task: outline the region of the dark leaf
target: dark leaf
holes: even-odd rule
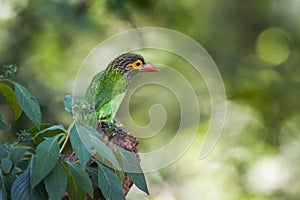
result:
[[[23,86],[16,82],[14,82],[15,88],[16,97],[20,105],[24,112],[31,121],[39,128],[41,123],[41,112],[40,107],[38,101],[34,95],[28,90]]]
[[[16,95],[12,88],[5,84],[1,83],[0,84],[0,93],[2,93],[8,104],[10,106],[14,113],[15,119],[17,119],[21,116],[22,112],[22,108],[20,106],[16,97]]]
[[[60,200],[66,190],[67,182],[67,177],[64,169],[58,161],[53,169],[44,180],[46,189],[50,200]]]
[[[66,131],[63,125],[53,125],[49,127],[41,130],[38,132],[38,134],[42,134],[53,131],[60,131],[61,133],[65,133]]]
[[[32,144],[37,145],[41,143],[44,139],[46,137],[52,137],[57,135],[63,132],[66,132],[63,126],[61,125],[56,125],[48,124],[44,123],[46,124],[41,124],[40,128],[34,127],[31,128],[27,130],[27,134],[28,132],[31,136],[32,134]]]
[[[91,177],[94,183],[97,183],[98,181],[98,170],[94,168],[90,167],[87,167],[86,169]]]
[[[70,171],[72,176],[73,176],[75,180],[82,189],[92,197],[93,195],[93,188],[91,180],[89,178],[88,173],[77,164],[70,162],[66,162]]]
[[[84,168],[89,159],[91,154],[89,153],[84,145],[80,139],[75,125],[73,125],[70,131],[70,141],[73,149],[80,162],[82,167]]]
[[[8,199],[6,190],[4,186],[3,186],[1,187],[0,188],[0,199],[3,200],[1,199],[5,200]]]
[[[98,185],[102,192],[102,193],[106,199],[113,200],[125,200],[125,197],[122,185],[120,180],[116,174],[111,170],[103,165],[99,162],[98,163]]]
[[[54,167],[58,161],[59,157],[59,147],[57,141],[58,137],[60,136],[57,136],[53,138],[47,138],[41,143],[37,146],[36,154],[32,157],[32,175],[31,184],[33,187],[35,186],[43,180],[51,171]]]
[[[83,189],[79,186],[75,179],[72,175],[68,166],[66,163],[63,163],[63,166],[65,170],[67,177],[67,190],[68,194],[71,198],[72,199],[84,199],[85,193]]]
[[[2,159],[1,160],[1,170],[6,174],[10,173],[11,170],[13,166],[13,162],[11,161],[9,157]]]
[[[16,179],[17,178],[13,173],[5,174],[1,172],[3,171],[0,171],[0,179],[2,184],[0,184],[0,189],[1,187],[3,191],[2,195],[6,196],[7,198],[4,199],[11,199],[10,196],[10,191],[13,183]]]
[[[43,200],[48,199],[48,196],[45,190],[44,185],[43,183],[38,184],[37,186],[33,188],[30,184],[31,170],[31,165],[28,165],[27,169],[25,170],[23,174],[16,179],[13,184],[11,190],[11,199],[14,200]]]
[[[3,120],[2,115],[2,113],[0,113],[0,130],[7,131],[10,129],[10,125],[5,123]]]
[[[10,153],[10,158],[13,162],[15,166],[16,165],[21,161],[21,159],[25,153],[26,152],[27,152],[29,148],[27,147],[21,146],[23,147],[17,147],[11,148]]]
[[[149,193],[147,185],[144,174],[140,165],[136,157],[136,155],[128,151],[119,148],[119,152],[121,153],[123,164],[124,170],[127,174],[128,176],[139,189],[143,191],[149,195]]]
[[[0,142],[0,159],[3,159],[7,157],[9,152],[10,146],[7,145],[9,144],[1,144]]]

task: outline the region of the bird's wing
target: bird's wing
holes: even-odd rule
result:
[[[100,72],[94,76],[90,84],[85,93],[85,95],[84,99],[90,104],[92,104],[94,100],[95,94],[102,78],[103,78],[105,70],[104,70]]]

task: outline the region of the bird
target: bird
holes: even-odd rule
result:
[[[94,76],[84,95],[84,100],[89,104],[93,114],[86,118],[89,123],[94,126],[98,122],[104,122],[112,124],[116,123],[115,116],[125,95],[129,85],[132,79],[137,73],[144,72],[158,72],[159,70],[157,67],[150,63],[145,61],[142,55],[134,53],[123,53],[117,57],[111,62],[108,65],[105,69]]]

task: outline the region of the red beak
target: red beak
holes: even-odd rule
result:
[[[158,72],[159,70],[157,67],[149,63],[145,63],[140,70],[142,72]]]

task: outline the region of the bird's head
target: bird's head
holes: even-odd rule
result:
[[[147,62],[146,63],[144,59],[141,55],[133,53],[125,53],[121,55],[114,59],[110,65],[117,69],[123,74],[127,76],[128,78],[132,78],[137,72],[155,72],[160,71],[155,66]]]

